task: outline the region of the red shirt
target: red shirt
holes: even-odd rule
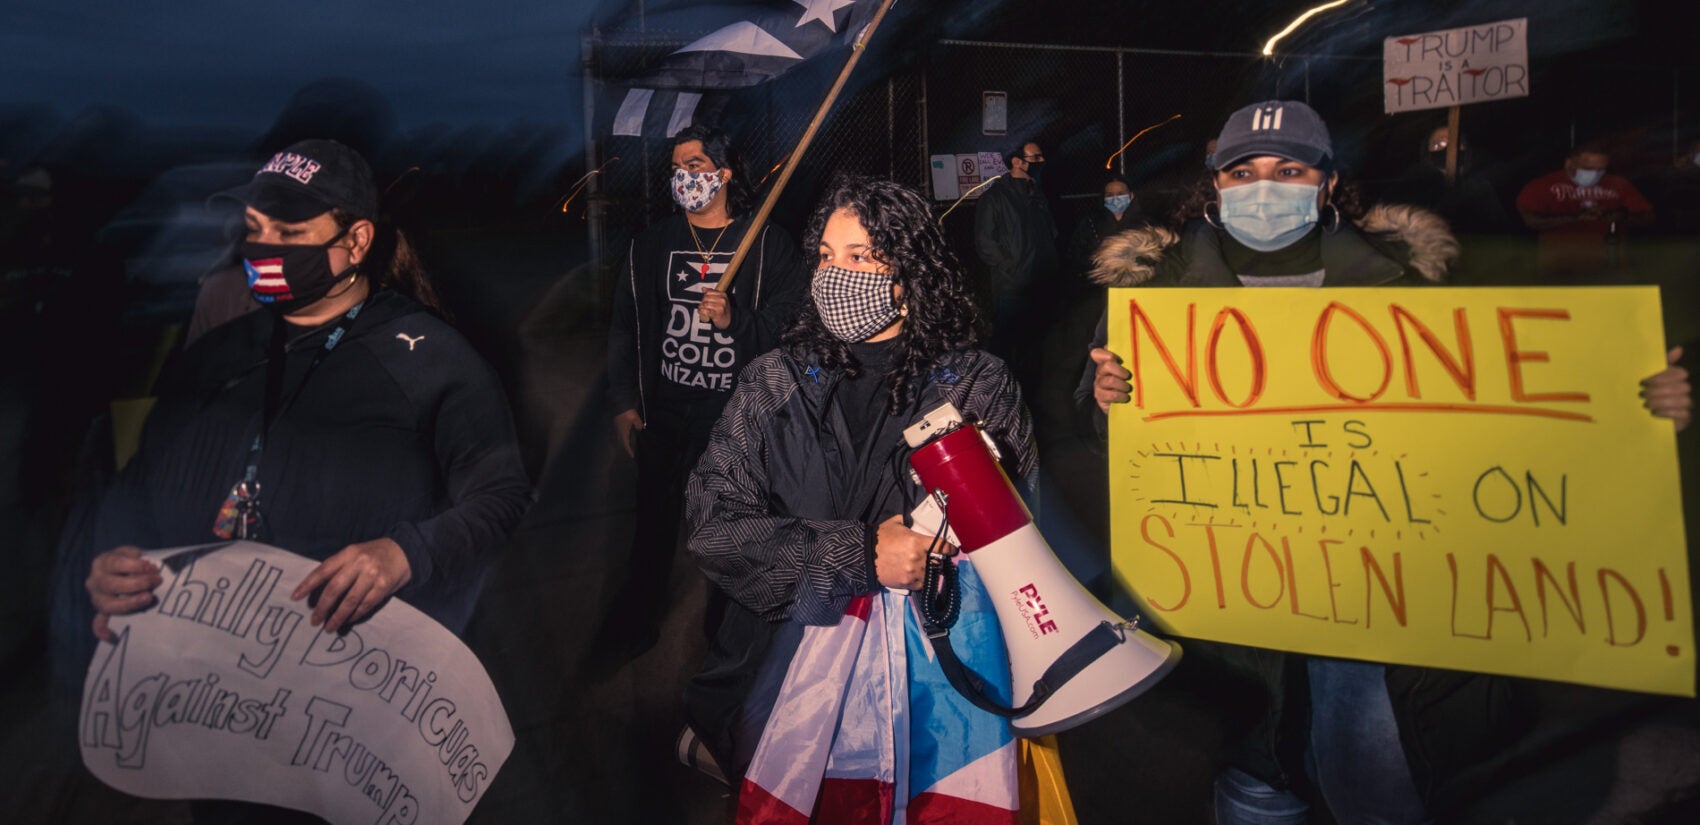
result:
[[[1589,209],[1608,211],[1621,209],[1631,213],[1650,213],[1653,207],[1629,181],[1621,177],[1607,174],[1594,186],[1580,188],[1565,171],[1559,170],[1535,179],[1523,188],[1515,203],[1519,210],[1533,213],[1551,215],[1579,214]],[[1577,222],[1542,231],[1541,235],[1589,235],[1603,238],[1609,230],[1609,219]]]

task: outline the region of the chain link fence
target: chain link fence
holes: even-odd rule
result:
[[[815,197],[834,173],[856,173],[890,178],[932,193],[929,156],[1003,151],[1026,138],[1038,141],[1047,153],[1047,188],[1056,198],[1061,233],[1096,202],[1106,176],[1114,170],[1133,181],[1150,213],[1167,212],[1201,176],[1204,147],[1228,112],[1258,95],[1309,98],[1319,58],[1271,62],[1251,53],[1208,53],[943,40],[907,66],[881,72],[879,65],[863,63],[842,93],[777,206],[772,221],[800,236]],[[641,36],[592,35],[586,38],[587,170],[601,168],[581,196],[592,243],[605,269],[618,261],[632,235],[673,208],[665,187],[669,161],[668,135],[647,133],[640,137],[610,135],[609,124],[630,79],[703,32],[648,32]],[[754,88],[706,95],[696,114],[730,132],[744,156],[746,181],[757,184],[759,198],[800,137],[843,61],[839,50]],[[945,229],[966,261],[971,262],[972,206],[966,203],[945,220]],[[1006,129],[989,135],[982,127],[982,93],[1003,92],[1009,104]],[[1128,136],[1177,114],[1180,118],[1156,128],[1118,155]],[[941,192],[934,202],[941,214],[951,206],[954,197]],[[611,272],[598,279],[604,296]]]
[[[592,124],[586,169],[603,168],[586,187],[585,206],[592,251],[599,251],[604,274],[598,296],[604,298],[615,266],[635,234],[674,208],[666,186],[670,162],[670,135],[650,133],[635,137],[609,134],[609,123],[625,91],[624,81],[703,33],[650,33],[641,38],[597,37],[587,38],[587,121]],[[913,186],[924,186],[922,74],[914,71],[879,74],[869,70],[854,75],[819,130],[769,220],[800,238],[817,195],[834,174],[853,173],[893,179]],[[743,157],[745,179],[758,202],[767,194],[842,65],[842,49],[787,73],[771,81],[749,89],[705,94],[696,117],[728,132]]]
[[[1310,101],[1330,120],[1373,122],[1380,112],[1380,99],[1350,93],[1365,71],[1380,71],[1372,60],[1301,55],[1276,61],[1254,54],[944,40],[935,45],[926,68],[928,136],[930,154],[1006,152],[1027,139],[1039,143],[1046,156],[1046,189],[1056,200],[1056,220],[1062,233],[1097,206],[1105,180],[1113,173],[1128,178],[1149,217],[1167,217],[1203,178],[1206,147],[1230,112],[1248,103],[1277,97]],[[1007,130],[989,135],[982,127],[982,94],[993,90],[1007,94]],[[970,241],[973,209],[960,208],[946,218],[946,228],[960,248]],[[1147,132],[1123,149],[1128,140],[1147,128]]]

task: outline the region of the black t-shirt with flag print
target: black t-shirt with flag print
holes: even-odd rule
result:
[[[725,401],[740,370],[754,357],[778,345],[781,333],[790,326],[807,295],[809,276],[795,239],[771,222],[764,225],[730,288],[731,324],[723,331],[696,317],[704,293],[719,283],[750,223],[740,215],[715,242],[721,230],[697,231],[703,248],[700,254],[683,215],[674,213],[632,238],[614,290],[608,352],[608,407],[611,416],[635,409],[647,419],[651,403],[672,405],[697,399]]]
[[[659,353],[661,378],[657,395],[665,401],[680,401],[729,394],[740,365],[734,326],[722,331],[698,316],[698,307],[704,293],[715,288],[730,262],[749,221],[736,220],[723,231],[698,229],[694,238],[686,221],[673,222],[662,249],[666,259],[666,276],[656,282],[658,305],[662,310]],[[735,279],[732,288],[735,293],[740,283]]]

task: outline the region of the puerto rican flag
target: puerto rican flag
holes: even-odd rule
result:
[[[1005,720],[973,707],[946,682],[908,596],[885,591],[853,599],[837,626],[808,627],[788,670],[740,790],[737,823],[748,825],[1016,825],[1020,806],[1016,742]],[[985,677],[999,701],[1009,702],[1009,670],[1004,645],[989,598],[969,562],[958,560],[963,600],[961,617],[951,639],[970,667]]]
[[[712,121],[725,104],[722,92],[750,87],[771,80],[859,31],[878,4],[878,0],[771,0],[739,9],[741,17],[667,55],[632,82],[615,115],[612,128],[613,135],[670,137],[692,123]]]
[[[266,304],[278,300],[292,300],[293,297],[288,284],[283,275],[283,258],[268,258],[266,259],[243,260],[249,287],[256,300]]]

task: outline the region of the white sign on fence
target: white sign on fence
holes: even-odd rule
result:
[[[505,711],[481,663],[455,636],[413,607],[395,599],[344,634],[325,634],[308,622],[310,608],[288,596],[316,562],[264,544],[240,543],[151,551],[146,556],[160,565],[163,578],[154,607],[112,619],[116,642],[100,644],[86,675],[79,729],[84,764],[100,779],[120,791],[139,797],[240,799],[308,811],[339,825],[459,825],[467,818],[512,750],[514,739]]]
[[[1526,35],[1527,19],[1521,18],[1455,29],[1384,39],[1384,110],[1388,114],[1523,97],[1530,95]]]

